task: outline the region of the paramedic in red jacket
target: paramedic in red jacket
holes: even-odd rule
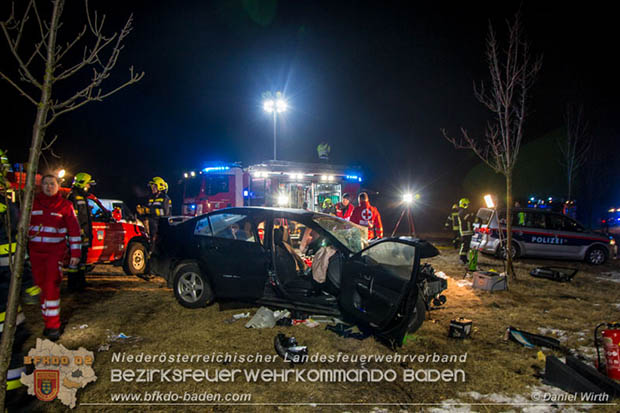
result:
[[[354,223],[368,228],[368,239],[383,238],[383,228],[381,218],[377,208],[370,204],[367,193],[361,192],[358,197],[359,205],[354,210],[351,216],[350,221]]]
[[[60,337],[60,286],[62,279],[62,262],[66,252],[68,237],[71,258],[69,266],[77,266],[80,260],[81,252],[81,243],[80,228],[71,202],[60,195],[58,179],[53,175],[45,175],[42,179],[42,193],[37,194],[33,203],[29,234],[29,253],[35,282],[42,290],[40,297],[42,313],[45,324],[44,336],[54,341]]]
[[[349,221],[354,209],[354,205],[350,201],[350,194],[346,193],[342,195],[342,200],[336,206],[336,215],[339,217]]]

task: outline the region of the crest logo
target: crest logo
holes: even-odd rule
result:
[[[42,401],[51,401],[57,398],[60,384],[59,377],[59,370],[35,370],[34,374],[35,392],[37,398]]]

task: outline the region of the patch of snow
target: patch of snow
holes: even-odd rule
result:
[[[563,330],[550,328],[545,328],[539,327],[538,330],[542,335],[552,335],[556,337],[560,342],[566,342],[568,339],[567,332]]]
[[[450,399],[443,400],[440,407],[434,407],[425,409],[427,413],[473,413],[470,406],[465,403],[461,404],[459,403],[463,403],[457,400]]]
[[[620,272],[601,272],[597,278],[597,279],[612,282],[620,283]]]

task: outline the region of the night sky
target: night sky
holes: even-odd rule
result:
[[[245,165],[272,158],[273,133],[271,119],[261,108],[261,93],[282,90],[291,104],[278,129],[278,159],[307,162],[317,161],[316,145],[323,140],[332,144],[331,162],[363,167],[366,187],[380,193],[374,197],[389,222],[399,211],[388,203],[406,186],[421,192],[423,202],[416,214],[424,229],[430,230],[461,195],[469,196],[475,205],[481,203],[481,193],[465,180],[478,163],[469,152],[455,150],[440,134],[441,127],[456,135],[462,125],[474,133],[481,133],[490,114],[473,98],[472,82],[487,79],[484,46],[490,19],[499,33],[504,34],[505,19],[512,17],[520,4],[516,2],[461,2],[455,5],[424,2],[208,1],[133,1],[122,4],[91,0],[91,7],[107,14],[107,34],[120,28],[130,13],[134,14],[134,29],[105,88],[112,87],[127,78],[129,65],[147,73],[143,80],[100,103],[94,102],[58,120],[47,133],[60,135],[53,151],[63,158],[59,161],[47,155],[51,167],[61,163],[71,171],[89,171],[97,180],[96,195],[124,199],[133,206],[145,192],[148,178],[159,175],[169,182],[173,196],[179,195],[181,173],[199,167],[206,161],[240,161]],[[577,8],[565,2],[529,2],[522,4],[525,29],[534,53],[544,55],[543,67],[533,91],[524,145],[561,132],[566,103],[583,104],[598,155],[593,165],[602,171],[595,190],[580,182],[578,198],[601,210],[620,200],[618,149],[618,78],[614,55],[617,48],[617,18],[605,3],[588,2]],[[14,162],[26,160],[35,110],[4,81],[0,81],[3,144]],[[556,149],[529,151],[541,158],[526,164],[533,188],[517,187],[517,196],[526,197],[536,185],[536,177],[555,173],[553,188],[537,189],[539,195],[563,196]],[[81,1],[70,1],[65,7],[65,24],[59,38],[66,42],[84,20]],[[3,37],[0,43],[0,70],[14,77],[15,69]],[[69,93],[82,78],[58,85],[58,93]],[[7,16],[5,3],[0,18]]]

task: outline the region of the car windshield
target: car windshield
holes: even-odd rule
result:
[[[344,220],[329,216],[319,215],[315,215],[312,220],[333,236],[353,253],[358,253],[368,245],[368,240],[367,229]]]

